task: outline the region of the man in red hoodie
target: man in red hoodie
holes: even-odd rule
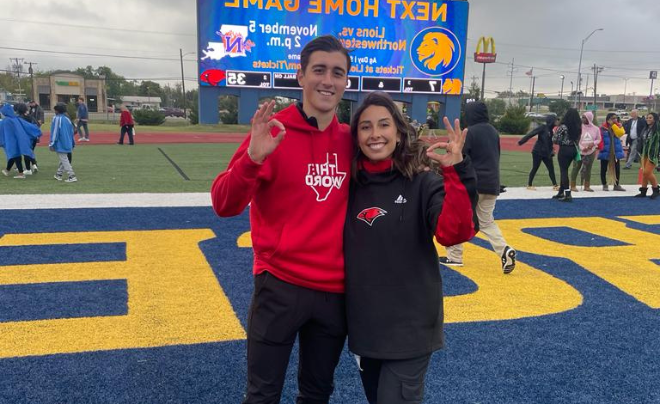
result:
[[[296,336],[299,340],[298,403],[327,403],[333,391],[333,377],[346,336],[344,286],[343,229],[348,198],[350,175],[349,171],[353,150],[349,127],[338,122],[335,110],[345,91],[350,64],[348,52],[336,37],[321,36],[308,43],[301,52],[301,66],[296,76],[302,89],[302,101],[283,110],[271,117],[274,101],[263,105],[254,114],[251,132],[232,157],[227,170],[218,176],[212,185],[211,194],[214,211],[221,217],[239,215],[249,203],[254,257],[254,291],[248,317],[247,344],[248,379],[245,403],[279,403],[290,355]]]

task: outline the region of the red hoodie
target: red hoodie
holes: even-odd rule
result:
[[[221,217],[235,216],[241,213],[249,203],[254,255],[253,271],[255,275],[267,270],[280,279],[299,286],[329,292],[344,293],[343,229],[348,198],[350,175],[350,165],[353,149],[349,126],[339,123],[336,117],[323,132],[312,126],[305,120],[296,106],[292,105],[273,116],[285,125],[286,133],[284,140],[262,165],[254,163],[247,154],[250,136],[245,139],[230,161],[227,171],[220,174],[213,183],[211,190],[212,203],[215,211]]]

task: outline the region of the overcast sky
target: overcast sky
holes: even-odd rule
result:
[[[648,95],[651,88],[649,70],[660,70],[660,5],[656,0],[471,0],[467,51],[472,56],[479,36],[493,36],[496,42],[497,62],[486,66],[486,92],[489,97],[495,96],[495,91],[507,90],[510,85],[510,62],[515,59],[512,86],[514,91],[530,89],[530,77],[524,74],[533,67],[537,93],[559,94],[561,85],[560,75],[565,75],[564,94],[570,91],[572,81],[576,86],[580,47],[583,39],[595,29],[604,27],[585,43],[582,62],[582,75],[589,74],[589,96],[593,91],[592,68],[594,64],[604,68],[598,79],[598,94],[613,94],[634,93]],[[23,1],[1,0],[0,24],[3,39],[0,45],[0,69],[7,69],[11,57],[37,63],[36,70],[73,69],[89,65],[96,67],[105,65],[129,79],[149,79],[163,83],[180,80],[179,49],[191,54],[184,57],[186,88],[196,88],[196,0],[56,0]],[[482,65],[474,63],[470,55],[466,64],[465,77],[467,86],[473,78],[481,85]],[[660,92],[660,82],[656,81],[653,88]],[[76,53],[96,54],[105,56],[76,55]],[[130,58],[111,57],[107,55],[126,56]],[[11,50],[6,47],[20,48],[25,50]]]

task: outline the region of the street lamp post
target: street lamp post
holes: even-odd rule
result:
[[[565,76],[560,74],[561,82],[560,99],[563,100],[563,89]]]
[[[182,95],[183,106],[184,116],[184,120],[187,119],[187,114],[186,110],[187,106],[186,97],[185,85],[184,76],[183,57],[190,54],[192,54],[195,52],[188,52],[184,54],[183,55],[182,50],[180,47],[180,59],[181,73]]]
[[[595,32],[604,30],[603,28],[600,28],[593,30],[586,38],[582,40],[580,54],[578,71],[577,86],[577,91],[578,95],[580,94],[581,84],[581,67],[583,52],[584,45],[587,41]],[[574,103],[574,107],[578,106]]]

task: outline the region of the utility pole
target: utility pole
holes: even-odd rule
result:
[[[15,70],[18,80],[18,92],[17,96],[19,97],[21,102],[23,99],[23,93],[21,88],[20,75],[22,68],[22,63],[24,59],[22,58],[10,58],[10,62],[15,62],[15,64],[12,64],[12,69]]]
[[[532,86],[531,90],[530,101],[529,112],[533,111],[532,110],[533,100],[534,96],[535,82],[535,76],[533,76],[532,79]]]
[[[36,87],[34,81],[34,74],[33,76],[34,71],[32,66],[37,64],[39,63],[26,61],[22,64],[26,64],[29,65],[28,70],[30,77],[32,89],[31,99],[34,101],[37,101]]]
[[[187,115],[186,108],[187,108],[186,97],[185,84],[184,77],[183,56],[182,50],[180,47],[180,60],[181,72],[182,92],[182,96],[184,115],[184,120],[187,119]]]
[[[484,101],[485,101],[485,81],[486,67],[486,63],[483,63],[482,81],[481,92],[481,100]]]
[[[515,59],[512,59],[510,70],[506,73],[510,75],[509,98],[509,105],[513,104],[512,103],[513,96],[512,87],[513,76],[515,71],[514,63]]]
[[[594,75],[594,105],[597,109],[597,78],[599,73],[603,71],[603,67],[598,67],[595,63],[593,67]]]

